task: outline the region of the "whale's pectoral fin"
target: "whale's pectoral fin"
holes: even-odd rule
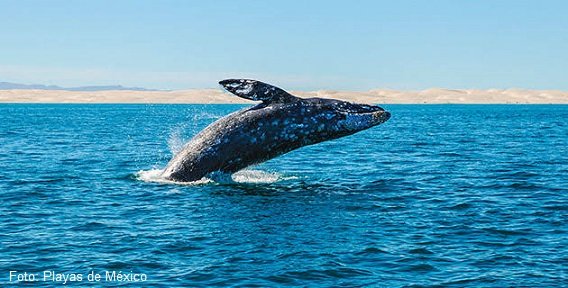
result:
[[[239,97],[255,101],[262,101],[266,103],[280,103],[293,101],[298,98],[277,87],[256,80],[244,79],[227,79],[219,82],[226,90]]]

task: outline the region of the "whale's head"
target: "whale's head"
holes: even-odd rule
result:
[[[310,132],[314,138],[331,139],[338,138],[364,130],[386,122],[392,115],[379,106],[363,104],[359,104],[332,99],[313,98],[304,100],[304,108],[307,112],[303,115],[305,119],[314,119],[314,123],[317,123],[318,129]]]
[[[334,101],[335,103],[331,104],[333,110],[337,115],[338,117],[336,126],[338,130],[359,131],[364,130],[383,123],[390,119],[391,114],[378,106],[351,103],[342,101]]]

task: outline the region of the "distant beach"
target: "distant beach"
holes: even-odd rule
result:
[[[291,91],[292,94],[302,97],[336,98],[353,102],[364,103],[413,104],[568,104],[568,91],[550,90],[494,89],[482,90],[461,90],[434,88],[420,91],[403,91],[378,89],[366,91],[342,91],[324,90],[307,92],[303,91]],[[42,90],[11,89],[13,90],[0,90],[0,103],[143,103],[202,104],[224,104],[250,103],[252,102],[235,96],[217,89],[201,89],[166,91],[145,91],[123,90],[89,91]]]

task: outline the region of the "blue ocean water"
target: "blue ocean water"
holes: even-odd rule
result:
[[[19,283],[8,272],[38,273],[35,284],[44,286],[59,285],[64,282],[43,278],[45,272],[83,274],[83,282],[67,282],[67,285],[87,285],[87,273],[111,271],[147,275],[146,282],[135,282],[133,286],[291,286],[358,287],[449,286],[453,287],[568,286],[568,105],[383,105],[393,116],[387,123],[348,137],[303,148],[235,175],[236,183],[209,182],[191,186],[155,182],[155,174],[188,139],[214,120],[244,106],[234,105],[50,105],[0,104],[0,110],[0,286]],[[97,282],[110,287],[127,282]]]

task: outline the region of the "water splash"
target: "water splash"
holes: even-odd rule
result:
[[[233,180],[238,183],[274,183],[279,181],[288,179],[290,177],[285,177],[279,173],[273,172],[269,172],[258,170],[242,170],[232,175]]]
[[[187,182],[178,182],[166,179],[162,175],[163,169],[152,169],[150,170],[142,170],[138,171],[135,175],[137,179],[145,182],[149,182],[165,184],[188,185],[194,186],[195,185],[199,185],[206,184],[212,182],[212,180],[207,178],[202,179],[197,181]]]
[[[191,114],[188,120],[183,122],[176,125],[171,129],[170,134],[167,141],[168,147],[172,155],[179,153],[192,136],[187,133],[198,131],[199,125],[198,126],[199,121],[210,120],[214,120],[218,119],[222,117],[222,115],[219,115],[205,111],[200,111],[200,113]]]
[[[167,141],[170,152],[174,155],[178,153],[183,149],[185,141],[187,143],[186,139],[183,134],[186,129],[187,124],[182,124],[177,126],[176,126],[172,129],[169,137]]]
[[[296,179],[298,178],[294,176],[284,176],[278,173],[258,170],[242,170],[233,174],[229,174],[218,172],[212,173],[206,177],[202,178],[201,180],[189,182],[179,182],[166,179],[161,176],[163,169],[152,169],[150,170],[140,170],[135,175],[136,179],[146,182],[150,182],[166,184],[187,185],[199,185],[213,183],[225,184],[238,183],[267,184],[274,183],[285,180]]]

